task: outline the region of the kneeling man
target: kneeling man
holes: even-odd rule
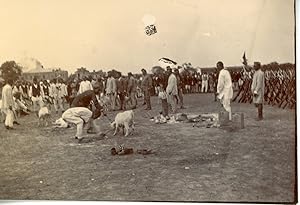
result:
[[[77,128],[77,133],[76,131],[75,139],[79,139],[79,141],[82,140],[83,136],[83,126],[86,125],[90,127],[92,125],[95,129],[96,127],[98,134],[100,131],[100,130],[93,120],[97,119],[101,114],[101,112],[100,110],[96,110],[93,112],[88,109],[89,108],[83,107],[74,107],[66,110],[62,115],[62,119],[68,123],[72,123],[76,124]]]

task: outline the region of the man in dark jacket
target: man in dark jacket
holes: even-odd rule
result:
[[[102,107],[99,103],[96,95],[99,95],[100,93],[100,85],[97,83],[95,83],[93,89],[94,90],[89,90],[82,93],[77,96],[76,96],[71,105],[71,107],[84,107],[89,108],[92,112],[92,118],[95,119],[95,117],[99,117],[100,116],[99,113],[101,113],[103,108]],[[88,133],[93,133],[93,127],[91,127],[88,129]],[[93,110],[93,106],[95,107]]]
[[[179,68],[174,70],[175,75],[177,79],[177,85],[178,93],[178,97],[177,101],[179,101],[178,103],[181,109],[184,109],[183,102],[183,82],[182,77],[181,77],[178,69],[180,68],[181,67],[177,67]]]
[[[150,91],[152,87],[152,79],[150,75],[149,75],[145,69],[143,69],[141,70],[143,75],[141,85],[142,89],[144,93],[144,98],[146,105],[145,111],[146,110],[151,110],[150,92]]]
[[[126,105],[125,98],[127,91],[127,81],[125,77],[123,76],[121,76],[118,80],[117,87],[117,91],[119,96],[120,102],[120,110],[126,110]]]
[[[127,93],[130,99],[132,105],[132,109],[136,109],[137,103],[137,80],[136,80],[131,72],[130,73],[129,71],[128,76]]]

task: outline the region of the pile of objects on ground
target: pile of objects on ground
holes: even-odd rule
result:
[[[161,124],[168,123],[166,124],[185,123],[193,123],[193,127],[202,127],[207,128],[216,127],[220,127],[219,120],[219,114],[217,113],[213,113],[195,114],[191,114],[179,113],[172,115],[169,117],[164,117],[160,112],[160,114],[154,117],[151,117],[150,121],[152,121],[156,123],[157,124]]]

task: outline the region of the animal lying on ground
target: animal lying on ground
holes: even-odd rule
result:
[[[116,129],[113,135],[116,135],[118,133],[119,127],[122,127],[123,129],[123,135],[124,133],[124,128],[125,130],[125,136],[128,136],[129,134],[129,130],[131,127],[133,132],[134,128],[134,114],[133,110],[126,110],[128,111],[121,112],[116,115],[114,122],[111,123],[111,127]]]

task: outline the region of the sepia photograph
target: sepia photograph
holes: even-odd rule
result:
[[[0,202],[19,201],[61,201],[164,202],[235,203],[250,203],[297,204],[297,194],[296,83],[296,0],[88,0],[0,0]]]

